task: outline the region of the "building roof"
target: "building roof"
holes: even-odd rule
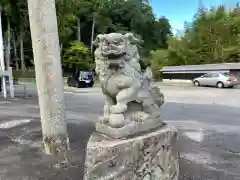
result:
[[[207,70],[209,71],[205,70],[201,70],[203,71],[164,71],[163,74],[201,74],[205,73],[203,74],[208,73],[214,72],[223,73],[229,73],[229,70],[217,70],[219,71],[213,70]]]
[[[177,66],[165,66],[159,71],[163,72],[167,72],[182,71],[204,71],[208,70],[212,71],[217,70],[215,71],[222,70],[227,70],[236,69],[240,70],[240,63],[224,63],[220,64],[211,64],[197,65],[193,65]]]

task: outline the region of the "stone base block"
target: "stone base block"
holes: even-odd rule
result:
[[[179,172],[179,154],[176,150],[177,131],[175,128],[165,125],[165,126],[145,134],[131,138],[125,139],[124,140],[111,138],[103,134],[97,133],[92,135],[87,145],[87,148],[85,164],[85,173],[84,180],[177,180]]]

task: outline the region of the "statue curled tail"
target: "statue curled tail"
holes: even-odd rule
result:
[[[149,87],[149,91],[151,95],[151,96],[154,101],[158,106],[158,107],[162,107],[161,106],[164,102],[164,96],[162,92],[161,92],[159,87],[156,85],[152,83],[153,79],[152,71],[150,67],[147,67],[144,73],[143,72],[143,76],[145,80],[144,82],[148,83],[143,86],[148,87]]]

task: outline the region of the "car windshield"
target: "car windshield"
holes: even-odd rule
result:
[[[211,77],[211,74],[205,74],[201,76],[202,78]]]
[[[83,80],[91,80],[93,77],[92,72],[88,71],[89,72],[82,72],[82,76]]]

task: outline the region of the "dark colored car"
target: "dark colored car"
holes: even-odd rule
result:
[[[94,84],[93,71],[79,71],[74,75],[76,76],[68,77],[67,82],[68,86],[73,87],[82,88],[89,87],[93,87]]]

